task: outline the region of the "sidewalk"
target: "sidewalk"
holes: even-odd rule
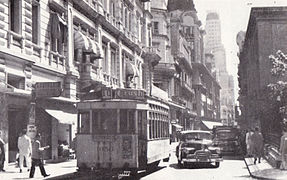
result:
[[[251,176],[251,177],[260,179],[277,180],[286,180],[287,178],[287,170],[283,171],[285,170],[276,169],[269,164],[265,159],[262,159],[260,164],[257,162],[255,166],[254,163],[254,158],[245,158],[244,160],[249,172]]]
[[[40,167],[36,167],[35,174],[33,179],[49,179],[51,178],[75,173],[77,170],[76,164],[76,160],[69,160],[64,162],[58,163],[46,163],[44,166],[47,173],[48,174],[50,174],[50,176],[45,178],[41,175],[39,168]],[[21,179],[30,179],[29,177],[29,173],[26,168],[24,168],[22,173],[19,173],[19,168],[16,167],[14,163],[10,163],[9,165],[5,167],[6,172],[0,172],[0,179],[6,180]]]

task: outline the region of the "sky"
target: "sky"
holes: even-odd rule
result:
[[[205,26],[205,21],[206,15],[208,11],[216,11],[219,15],[221,22],[221,32],[222,42],[224,46],[226,51],[226,55],[227,69],[229,74],[233,75],[235,83],[235,97],[237,100],[238,94],[238,90],[239,90],[238,86],[237,77],[237,67],[239,60],[237,54],[239,49],[236,43],[236,36],[238,32],[247,30],[247,26],[248,24],[251,7],[279,6],[287,6],[287,0],[194,0],[195,7],[197,11],[197,14],[202,23],[202,28],[206,27]]]

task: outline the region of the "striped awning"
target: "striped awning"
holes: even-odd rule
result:
[[[74,49],[78,49],[89,50],[90,43],[89,42],[88,38],[83,34],[79,31],[75,31],[74,34]]]
[[[89,51],[95,55],[95,56],[99,58],[103,57],[103,53],[102,49],[97,42],[88,37],[87,38],[89,42]]]

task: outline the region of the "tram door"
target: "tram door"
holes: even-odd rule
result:
[[[138,110],[138,135],[139,141],[138,139],[139,144],[138,148],[139,160],[139,167],[144,167],[146,165],[147,161],[147,136],[146,132],[147,126],[147,111],[142,110]]]

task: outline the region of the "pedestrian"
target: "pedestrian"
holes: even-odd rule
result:
[[[49,176],[51,174],[47,174],[43,165],[42,153],[45,149],[49,148],[49,146],[43,147],[41,147],[40,141],[41,137],[39,133],[38,132],[35,138],[32,142],[32,164],[30,174],[30,176],[28,177],[33,178],[34,176],[35,170],[35,166],[39,166],[42,176],[45,177]]]
[[[257,127],[256,126],[255,131],[252,135],[251,138],[253,149],[254,163],[255,165],[258,158],[258,163],[262,162],[261,161],[261,158],[263,154],[263,137],[261,133],[259,131],[259,127]]]
[[[253,146],[252,142],[251,137],[253,134],[253,130],[252,129],[248,129],[247,133],[246,134],[246,145],[247,157],[251,157],[252,156]]]
[[[5,172],[4,168],[5,156],[5,146],[4,148],[5,144],[2,138],[1,139],[1,134],[2,134],[0,130],[0,171],[1,171]]]
[[[283,134],[281,138],[280,145],[281,163],[280,168],[280,169],[285,170],[287,170],[287,131],[285,128],[283,131]]]
[[[27,136],[27,130],[25,129],[23,129],[21,135],[18,139],[19,158],[19,160],[20,173],[22,173],[22,171],[24,164],[24,158],[29,172],[31,165],[31,160],[32,146],[30,137]]]

